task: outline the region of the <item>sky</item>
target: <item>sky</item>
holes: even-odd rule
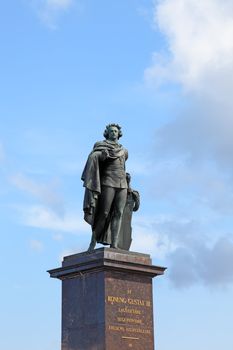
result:
[[[141,209],[133,215],[133,240],[131,251],[151,254],[154,265],[167,266],[166,274],[153,280],[156,350],[216,350],[233,348],[232,324],[233,306],[232,300],[233,284],[233,116],[233,3],[229,0],[113,0],[9,0],[2,3],[0,15],[0,41],[1,45],[0,68],[0,195],[1,265],[4,269],[1,278],[1,331],[0,348],[6,350],[56,350],[60,348],[61,296],[60,281],[51,279],[46,271],[60,266],[63,256],[86,251],[92,234],[89,225],[83,221],[82,204],[84,191],[80,177],[88,155],[96,141],[102,140],[106,124],[117,123],[122,126],[123,136],[120,142],[128,149],[127,171],[132,175],[132,187],[141,193]]]

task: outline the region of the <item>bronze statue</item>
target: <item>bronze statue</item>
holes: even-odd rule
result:
[[[128,157],[128,152],[118,141],[122,134],[121,127],[117,124],[108,124],[104,132],[105,141],[96,142],[87,160],[82,176],[83,184],[85,188],[84,205],[84,218],[92,227],[92,239],[88,250],[91,251],[94,249],[96,242],[111,246],[111,248],[118,248],[128,250],[131,243],[131,224],[132,210],[137,210],[139,205],[139,193],[131,190],[129,184],[130,180],[130,176],[127,178],[125,170],[125,162]],[[131,210],[131,214],[126,214],[127,208]],[[131,204],[129,207],[129,195],[131,198]]]

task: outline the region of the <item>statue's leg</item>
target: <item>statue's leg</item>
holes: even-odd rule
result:
[[[98,200],[98,212],[96,213],[95,222],[93,227],[94,237],[99,243],[107,243],[101,241],[101,238],[105,236],[106,222],[109,216],[115,194],[115,189],[111,187],[106,186],[102,186],[101,193]]]
[[[111,226],[112,242],[111,247],[114,248],[118,248],[118,241],[121,225],[123,213],[125,207],[127,196],[127,189],[115,189],[116,193],[115,192],[115,197],[113,205],[114,205],[114,209],[113,214]]]
[[[94,231],[93,230],[91,240],[88,250],[88,252],[92,252],[94,249],[96,245],[96,240]]]

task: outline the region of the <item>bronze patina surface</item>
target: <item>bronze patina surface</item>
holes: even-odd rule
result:
[[[129,250],[132,241],[131,234],[131,221],[133,212],[138,210],[140,201],[138,192],[131,189],[130,184],[130,174],[126,172],[126,168],[125,164],[128,157],[128,151],[119,143],[119,139],[122,135],[121,127],[117,124],[110,124],[106,126],[104,133],[105,140],[96,142],[87,160],[81,177],[85,191],[83,207],[85,221],[91,225],[92,229],[92,236],[88,251],[93,251],[97,242],[105,245],[109,245],[115,249],[120,249]]]

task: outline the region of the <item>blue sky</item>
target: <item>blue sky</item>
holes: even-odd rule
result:
[[[1,57],[0,62],[0,121],[0,224],[2,236],[1,263],[3,268],[1,295],[1,330],[0,347],[5,350],[40,350],[54,350],[60,348],[60,282],[49,278],[46,270],[59,266],[63,255],[86,250],[90,239],[90,228],[83,220],[82,209],[83,189],[80,177],[87,156],[96,141],[101,140],[105,125],[111,122],[119,123],[123,130],[122,144],[130,151],[126,169],[132,174],[132,186],[141,193],[141,208],[133,217],[133,250],[152,254],[154,264],[168,267],[166,274],[154,281],[156,340],[158,350],[233,349],[232,329],[233,235],[233,174],[232,101],[233,79],[233,4],[227,0],[204,0],[200,3],[194,0],[123,0],[115,1],[99,0],[10,0],[3,3],[0,18]]]

